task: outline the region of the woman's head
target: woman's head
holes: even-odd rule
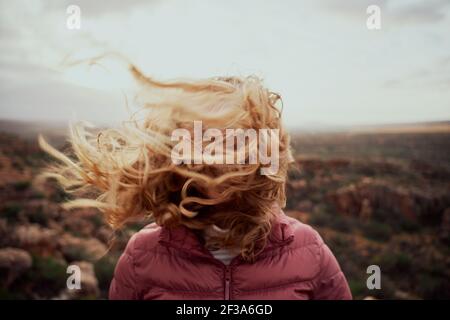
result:
[[[152,216],[158,224],[168,227],[183,225],[191,229],[203,230],[215,224],[230,231],[218,238],[210,238],[208,245],[218,245],[224,247],[239,246],[244,258],[252,259],[264,245],[270,230],[275,206],[283,207],[285,203],[285,183],[288,165],[291,161],[288,136],[282,127],[279,106],[280,96],[265,89],[260,79],[253,77],[159,82],[144,76],[137,68],[131,66],[130,70],[141,86],[135,101],[142,106],[141,119],[134,116],[119,128],[107,129],[94,133],[77,124],[70,129],[71,155],[65,155],[52,148],[41,138],[40,145],[60,162],[43,175],[54,178],[69,192],[73,192],[78,198],[66,204],[68,208],[74,207],[93,206],[101,210],[112,227],[119,228],[129,219],[139,216]],[[264,175],[262,169],[270,165],[267,160],[277,160],[276,170]]]

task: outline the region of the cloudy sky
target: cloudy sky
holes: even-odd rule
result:
[[[357,125],[442,120],[450,120],[450,0],[375,0],[209,1],[156,0],[152,1],[78,1],[50,0],[8,1],[0,0],[0,118],[62,121],[84,119],[99,123],[114,122],[127,117],[121,88],[126,85],[125,77],[113,66],[105,68],[67,67],[68,62],[106,52],[116,52],[133,62],[147,74],[160,79],[255,74],[264,78],[269,88],[283,95],[285,123],[292,127]],[[381,7],[381,30],[368,30],[366,9],[371,3]],[[67,29],[67,6],[77,4],[81,10],[81,30]]]

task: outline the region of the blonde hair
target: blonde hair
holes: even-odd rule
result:
[[[169,227],[184,225],[189,228],[200,231],[215,225],[228,229],[228,233],[207,239],[206,246],[239,247],[244,258],[251,260],[264,248],[275,213],[273,206],[285,207],[285,187],[288,165],[292,159],[289,146],[289,136],[282,127],[279,106],[280,96],[264,88],[260,79],[254,76],[242,78],[237,77],[160,82],[145,76],[131,64],[130,71],[142,88],[136,97],[145,113],[140,121],[133,116],[119,128],[104,129],[96,134],[80,123],[70,128],[71,155],[65,154],[52,147],[40,136],[39,141],[42,148],[59,161],[42,174],[46,178],[55,178],[66,191],[74,194],[78,197],[64,204],[65,208],[84,207],[95,207],[103,212],[108,223],[114,228],[119,228],[131,218],[142,216],[152,216],[158,225]],[[174,142],[170,139],[173,129],[184,128],[192,132],[194,121],[202,120],[203,130],[214,128],[224,129],[228,128],[279,129],[279,169],[274,175],[260,175],[261,163],[232,165],[220,164],[185,164],[175,165],[171,160],[171,152]]]

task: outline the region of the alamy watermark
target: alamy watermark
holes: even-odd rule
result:
[[[69,30],[80,29],[81,27],[81,10],[79,6],[75,5],[69,5],[66,10],[66,12],[68,16],[66,20],[66,26]]]
[[[69,274],[69,275],[66,281],[66,285],[69,290],[80,290],[81,288],[81,270],[79,266],[77,265],[69,265],[67,268],[66,273]]]
[[[260,173],[263,175],[272,175],[277,173],[279,168],[279,129],[226,129],[208,128],[203,133],[203,128],[202,121],[194,121],[193,138],[190,131],[186,129],[180,128],[173,130],[170,140],[179,142],[172,149],[171,155],[172,163],[177,165],[184,164],[261,164]]]
[[[380,30],[381,28],[381,10],[379,6],[375,5],[371,5],[367,7],[366,12],[369,15],[367,19],[366,24],[368,30]]]
[[[381,289],[381,270],[379,266],[377,265],[369,265],[366,271],[368,275],[369,273],[370,275],[367,279],[366,284],[368,289],[371,290],[377,289]]]

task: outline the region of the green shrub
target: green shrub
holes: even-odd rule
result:
[[[342,235],[338,234],[331,238],[328,244],[330,248],[334,251],[336,250],[340,252],[344,252],[348,250],[349,246],[351,245],[351,241],[346,237]]]
[[[109,289],[110,283],[113,277],[114,273],[115,266],[117,261],[115,258],[105,256],[101,259],[98,260],[94,265],[95,273],[98,280],[99,287],[102,292],[107,292]]]
[[[3,287],[0,287],[0,300],[22,300],[26,299],[26,298],[23,293],[16,292]]]
[[[443,279],[442,277],[438,277],[426,274],[422,274],[417,282],[417,288],[418,292],[422,298],[426,299],[435,300],[446,300],[450,299],[450,283],[448,279]]]
[[[1,212],[0,217],[4,217],[10,222],[16,222],[19,218],[19,214],[21,210],[21,206],[17,203],[13,202],[15,203],[10,203],[3,207],[2,211]]]
[[[34,191],[30,194],[30,199],[44,199],[45,197],[45,195],[41,192],[36,190],[32,190]]]
[[[15,190],[18,191],[23,191],[29,188],[31,184],[30,181],[29,181],[23,180],[25,181],[19,181],[13,184]]]
[[[50,197],[50,200],[59,203],[64,202],[70,199],[70,194],[66,193],[64,189],[63,189],[58,185],[54,187],[56,188],[54,192],[53,191]]]
[[[330,223],[330,227],[336,230],[347,233],[352,231],[355,229],[356,223],[351,219],[353,218],[344,217],[337,215],[336,215],[331,218]]]
[[[420,231],[421,229],[421,225],[415,221],[407,220],[406,219],[398,223],[398,225],[401,231],[403,231],[411,233],[415,233]]]
[[[30,212],[27,216],[27,218],[29,222],[38,224],[43,226],[47,226],[48,224],[48,217],[44,211],[43,212],[42,208],[38,208],[36,211],[32,212]]]
[[[36,272],[42,279],[54,281],[59,283],[62,279],[65,284],[66,277],[66,273],[67,265],[64,263],[51,257],[47,257],[33,256],[33,265]]]
[[[25,273],[18,281],[19,282],[18,286],[26,288],[26,291],[30,291],[29,294],[45,297],[53,297],[66,287],[66,282],[67,276],[66,272],[67,268],[67,264],[63,261],[58,260],[52,257],[44,257],[36,255],[33,255],[33,267]]]
[[[90,261],[94,260],[94,257],[85,250],[85,249],[80,246],[72,246],[66,249],[65,248],[64,255],[65,259],[70,262],[73,261]]]
[[[394,274],[410,272],[412,267],[413,263],[411,256],[405,253],[399,252],[386,252],[376,259],[378,264],[383,272],[384,271]]]
[[[331,219],[331,218],[327,213],[323,212],[318,212],[311,214],[309,223],[314,226],[318,226],[320,227],[327,226],[329,223]]]
[[[391,238],[393,231],[392,229],[389,225],[382,223],[374,221],[370,221],[372,222],[365,223],[362,227],[364,235],[373,240],[378,241],[387,241]]]
[[[102,216],[100,212],[97,214],[93,215],[89,217],[90,223],[91,221],[94,225],[96,229],[97,229],[104,225],[105,223]]]

